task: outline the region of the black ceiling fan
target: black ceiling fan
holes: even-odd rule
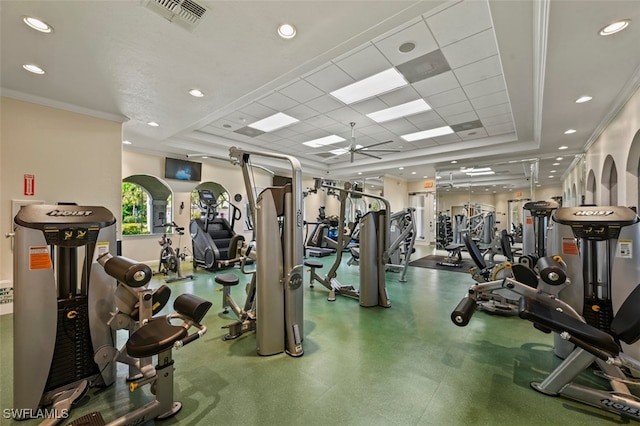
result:
[[[353,163],[354,159],[354,154],[359,154],[367,156],[372,158],[379,159],[383,159],[378,156],[370,153],[373,152],[401,152],[397,149],[371,149],[371,148],[393,142],[392,140],[377,143],[367,146],[363,146],[359,147],[356,145],[355,134],[355,122],[350,122],[351,132],[351,138],[349,147],[340,149],[350,154],[350,162]],[[342,153],[329,158],[328,160],[339,157]]]

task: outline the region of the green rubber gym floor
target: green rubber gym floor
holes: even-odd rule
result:
[[[306,273],[304,292],[304,355],[297,359],[284,354],[267,357],[257,356],[255,334],[249,333],[234,341],[223,341],[224,325],[234,321],[233,314],[222,315],[220,287],[211,273],[196,271],[195,280],[171,283],[172,298],[183,292],[194,293],[215,303],[204,320],[209,332],[201,339],[175,352],[175,398],[183,402],[183,408],[175,417],[156,423],[166,425],[552,425],[584,425],[628,423],[627,419],[568,400],[539,394],[529,387],[529,381],[542,379],[559,361],[552,354],[552,336],[536,331],[528,321],[477,312],[466,328],[455,327],[448,317],[473,281],[464,273],[409,267],[406,283],[399,283],[397,273],[387,273],[387,286],[392,308],[360,308],[356,300],[340,297],[334,302],[327,302],[327,290],[318,284],[311,290]],[[124,380],[128,367],[119,365],[117,383],[103,390],[92,389],[70,412],[70,421],[92,411],[100,411],[107,422],[134,409],[152,398],[147,385],[131,394]],[[12,315],[0,316],[0,386],[1,424],[36,425],[38,420],[16,422],[5,418],[6,409],[12,408],[13,379]],[[337,277],[344,284],[359,285],[357,266],[347,266],[345,259]],[[240,304],[244,299],[244,285],[233,287],[233,293]],[[433,253],[430,247],[418,247],[413,259]],[[326,265],[324,273],[333,260],[332,256],[319,259]],[[162,283],[162,277],[153,280],[154,287]]]

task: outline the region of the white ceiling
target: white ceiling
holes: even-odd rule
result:
[[[149,1],[1,1],[1,83],[3,95],[125,122],[123,138],[132,142],[127,149],[201,161],[200,153],[226,159],[231,145],[296,155],[307,173],[349,179],[390,175],[412,181],[441,175],[443,184],[475,185],[479,191],[502,191],[529,187],[532,173],[540,185],[557,184],[577,154],[583,153],[640,84],[640,1],[561,1],[287,1],[195,1],[208,9],[194,28],[186,28],[176,19],[171,22],[146,6]],[[348,106],[328,93],[394,66],[412,82],[401,88]],[[427,112],[379,124],[365,114],[421,98],[434,109]],[[301,121],[279,130],[251,137],[235,131],[277,112],[283,112]],[[355,122],[355,143],[365,146],[392,140],[375,148],[399,151],[378,153],[382,160],[356,154],[352,164],[348,154],[327,160],[327,150],[348,146],[351,136],[350,122]],[[454,134],[406,143],[400,135],[447,125],[454,127]],[[603,38],[597,31],[607,24],[623,17],[633,20],[628,30]],[[303,146],[302,142],[332,134],[342,136],[347,142],[316,149]],[[24,15],[39,17],[55,27],[51,34],[38,33],[21,22]],[[276,26],[284,21],[296,25],[299,34],[290,41],[276,36]],[[472,182],[459,168],[492,166],[496,175],[474,177]],[[21,69],[24,63],[35,63],[47,71],[45,75],[33,75]],[[195,87],[207,94],[203,99],[189,96],[188,90]],[[594,97],[589,103],[575,104],[575,99],[586,94]],[[404,54],[398,48],[409,41],[416,47]],[[572,135],[563,134],[569,127],[578,130]],[[148,121],[158,122],[160,127],[147,126]]]

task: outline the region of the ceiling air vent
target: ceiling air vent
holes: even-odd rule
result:
[[[143,0],[143,5],[152,10],[171,22],[191,31],[197,26],[203,17],[207,10],[204,6],[191,0]]]

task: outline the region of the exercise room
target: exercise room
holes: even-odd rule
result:
[[[0,218],[3,234],[0,244],[0,425],[466,425],[619,424],[640,420],[640,218],[637,213],[640,196],[640,5],[631,0],[269,1],[226,2],[215,0],[31,1],[4,0],[0,9]]]

